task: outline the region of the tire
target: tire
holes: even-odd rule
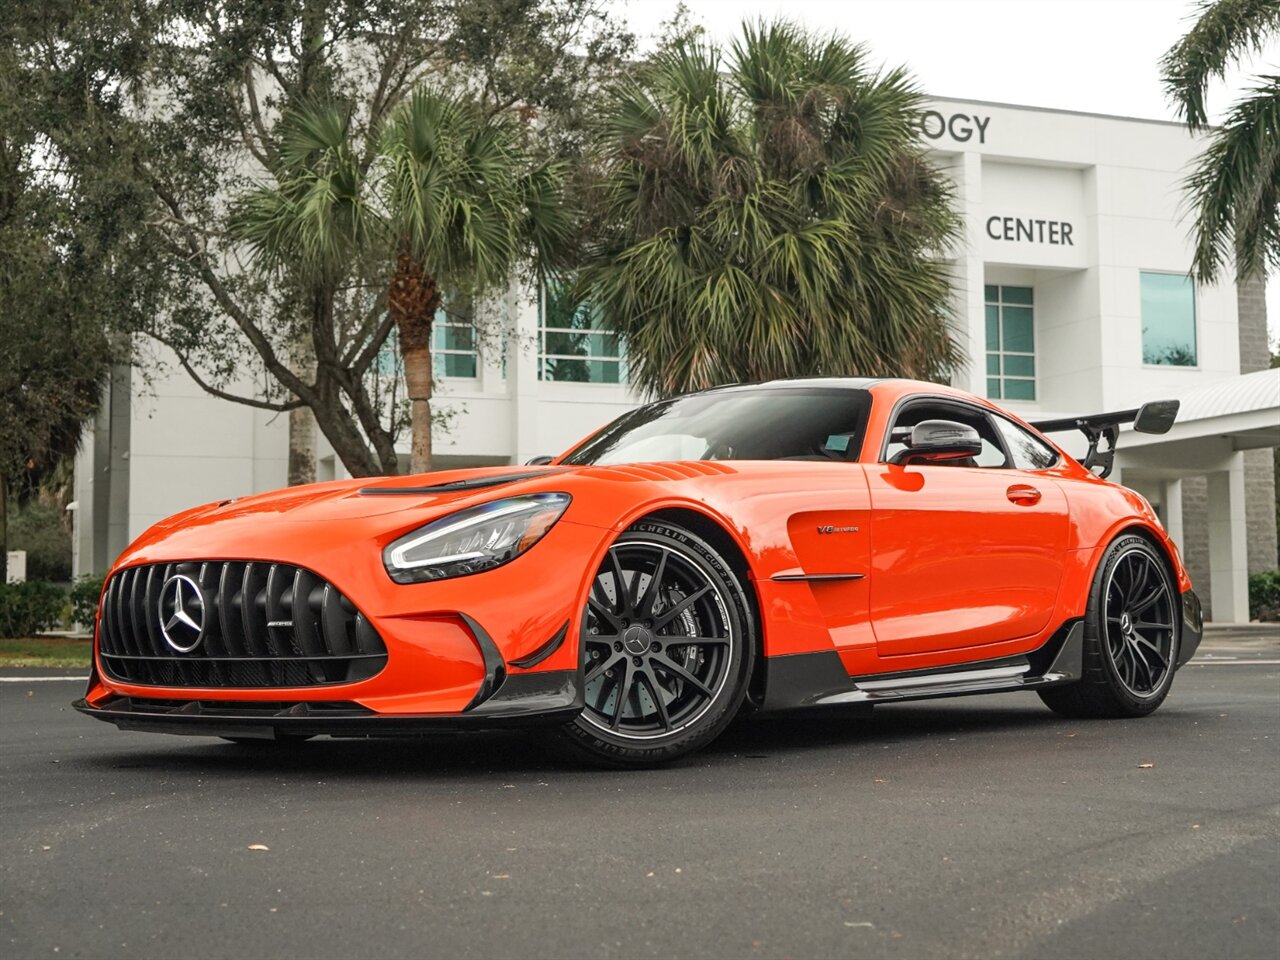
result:
[[[1175,583],[1165,560],[1145,537],[1123,534],[1108,547],[1091,584],[1084,623],[1083,678],[1074,684],[1039,690],[1042,701],[1058,714],[1073,718],[1134,718],[1149,715],[1165,700],[1172,683],[1180,640],[1181,614]]]
[[[555,732],[556,742],[574,756],[612,767],[642,767],[665,763],[699,749],[718,736],[733,719],[743,702],[755,657],[754,621],[746,588],[720,554],[699,536],[675,524],[643,520],[622,533],[610,548],[595,578],[583,619],[581,642],[586,705],[581,715]]]

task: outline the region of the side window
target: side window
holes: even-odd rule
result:
[[[943,462],[939,466],[981,467],[988,468],[1008,468],[1010,464],[990,417],[980,411],[960,405],[924,402],[911,404],[898,414],[891,429],[889,442],[883,459],[887,461],[906,447],[905,441],[911,428],[923,421],[933,419],[950,420],[975,427],[982,442],[982,449],[978,456],[969,459]]]
[[[1003,437],[1013,459],[1014,467],[1023,470],[1039,470],[1051,467],[1058,462],[1059,454],[1053,448],[1018,425],[1001,417],[994,417],[995,421]]]

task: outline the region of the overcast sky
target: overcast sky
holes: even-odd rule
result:
[[[1175,119],[1162,93],[1157,62],[1185,31],[1198,4],[1184,0],[784,0],[685,0],[692,14],[718,42],[731,36],[743,18],[787,16],[812,29],[837,30],[870,46],[875,56],[892,65],[907,64],[930,94],[1156,119]],[[653,36],[678,7],[678,0],[613,0],[639,36]],[[1210,90],[1210,114],[1217,119],[1249,79],[1247,68]],[[1280,335],[1280,277],[1268,284],[1268,316],[1273,341]],[[1280,68],[1279,43],[1260,56],[1252,67]]]

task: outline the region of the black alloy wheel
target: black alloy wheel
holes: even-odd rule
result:
[[[645,521],[625,532],[610,548],[593,582],[584,614],[581,641],[586,706],[581,716],[565,728],[569,742],[595,759],[621,765],[641,765],[666,761],[702,746],[724,729],[742,701],[753,657],[752,620],[745,591],[734,572],[711,546],[690,532],[672,524]]]
[[[1146,698],[1159,693],[1166,675],[1172,668],[1175,622],[1173,594],[1162,564],[1145,550],[1134,548],[1123,552],[1111,570],[1106,590],[1105,627],[1107,650],[1119,680],[1133,697]]]
[[[1040,690],[1041,699],[1054,711],[1069,717],[1142,717],[1154,711],[1167,696],[1173,679],[1180,637],[1181,601],[1167,563],[1148,539],[1135,535],[1123,535],[1108,547],[1092,583],[1085,619],[1083,678],[1077,683]]]

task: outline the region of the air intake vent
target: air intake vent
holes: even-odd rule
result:
[[[121,570],[111,578],[102,602],[98,634],[99,650],[106,673],[114,679],[136,684],[175,687],[299,687],[353,682],[374,676],[387,664],[386,646],[366,617],[331,584],[304,568],[275,563],[231,561],[189,562],[138,566]]]

